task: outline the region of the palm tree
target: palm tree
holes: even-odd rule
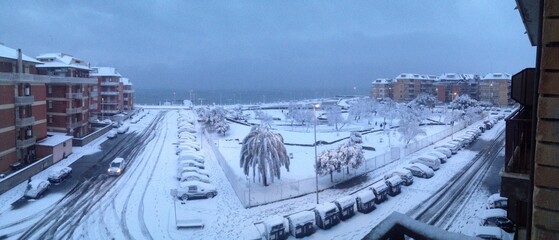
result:
[[[290,161],[286,150],[283,141],[281,134],[273,132],[266,126],[254,126],[244,140],[243,139],[240,160],[240,166],[243,170],[245,175],[249,175],[250,168],[252,168],[253,181],[258,172],[259,181],[263,182],[264,186],[268,186],[268,178],[273,182],[275,177],[280,178],[280,168],[284,165],[288,172]]]

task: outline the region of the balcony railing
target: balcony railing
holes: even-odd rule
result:
[[[14,104],[15,102],[15,106],[19,106],[30,105],[34,102],[34,96],[16,96],[15,99]]]
[[[77,93],[66,93],[66,98],[71,99],[82,99],[84,97],[83,93],[79,92],[75,92]]]
[[[98,104],[96,103],[94,104],[90,104],[89,107],[90,110],[96,110],[98,108]]]
[[[119,95],[119,92],[117,91],[105,91],[101,92],[101,95]]]
[[[100,104],[105,105],[117,105],[120,104],[116,101],[104,101]]]
[[[529,113],[522,109],[510,118],[506,120],[506,134],[505,157],[505,164],[504,168],[505,172],[514,173],[528,174],[530,171],[532,163],[530,155],[531,147],[531,141],[532,137],[531,130],[532,122],[530,118]]]
[[[116,114],[120,112],[119,110],[101,110],[102,113],[109,114]]]
[[[119,84],[119,82],[101,82],[100,85],[103,86],[118,86]]]
[[[35,117],[32,116],[30,117],[16,119],[16,127],[23,127],[33,125],[35,121]]]
[[[67,108],[66,111],[67,114],[75,114],[83,112],[83,108],[81,107],[77,107],[73,108]]]
[[[3,82],[22,81],[26,82],[47,83],[61,83],[84,84],[96,84],[98,79],[94,78],[89,78],[67,77],[55,76],[41,75],[29,74],[7,73],[0,73],[0,82],[5,81]]]
[[[36,142],[36,138],[34,137],[31,138],[23,140],[17,140],[16,143],[16,148],[26,148],[35,144]]]
[[[123,93],[133,93],[136,91],[132,90],[123,90]]]

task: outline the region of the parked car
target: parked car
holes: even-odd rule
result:
[[[200,150],[200,146],[201,145],[190,142],[181,142],[177,144],[177,149],[185,147],[188,148],[195,149],[193,150],[198,151]]]
[[[447,157],[446,155],[440,152],[436,151],[431,151],[425,154],[431,156],[438,158],[441,163],[446,163]]]
[[[420,163],[425,165],[436,171],[437,170],[440,168],[440,161],[437,157],[426,155],[422,155],[418,157],[417,157],[410,161],[410,163]]]
[[[416,163],[414,164],[408,164],[403,166],[403,168],[411,171],[413,175],[413,176],[425,178],[430,178],[434,176],[434,171],[430,168],[420,163]]]
[[[117,132],[113,130],[112,130],[108,132],[107,137],[109,139],[113,139],[117,137]]]
[[[186,151],[187,152],[193,152],[197,151],[196,149],[188,146],[177,146],[175,150],[177,156],[178,155],[181,153]]]
[[[117,129],[117,133],[122,134],[126,133],[129,129],[129,126],[127,125],[123,125],[121,126]]]
[[[307,211],[303,211],[293,214],[292,214],[287,217],[289,226],[289,230],[290,234],[296,238],[300,238],[312,235],[316,231],[315,226],[315,216],[313,211]]]
[[[36,199],[41,198],[44,194],[50,187],[50,182],[46,180],[34,180],[30,182],[29,182],[25,191],[24,196],[25,198],[30,199]]]
[[[206,176],[195,172],[183,172],[181,175],[180,180],[181,182],[188,181],[198,181],[206,183],[210,183],[209,177]]]
[[[507,213],[505,210],[501,209],[488,209],[481,213],[481,220],[480,225],[483,226],[495,226],[500,228],[507,232],[511,233],[515,231],[515,225],[511,220],[507,218]]]
[[[108,171],[107,169],[109,175],[121,175],[124,171],[126,167],[127,163],[125,159],[123,158],[118,157],[111,161]]]
[[[201,169],[205,169],[205,168],[204,164],[202,164],[196,161],[192,160],[180,160],[179,163],[179,167],[195,167]]]
[[[57,168],[51,171],[48,177],[48,181],[51,183],[59,183],[63,181],[65,179],[70,177],[72,170],[72,168],[68,167],[63,167],[61,168]]]
[[[511,236],[511,234],[506,232],[502,229],[498,227],[492,226],[479,226],[474,230],[475,234],[475,237],[483,239],[494,240],[513,240],[513,236]]]
[[[192,129],[194,128],[188,127],[181,127],[183,128],[179,128],[178,133],[186,132],[191,133],[196,133],[196,130]]]
[[[201,155],[197,153],[190,151],[183,151],[179,154],[178,159],[179,161],[186,160],[192,160],[202,164],[204,163],[204,157]]]
[[[207,176],[205,177],[210,177],[209,173],[205,170],[201,169],[197,167],[179,167],[177,170],[177,179],[179,179],[180,180],[182,173],[187,172],[195,172],[202,175]]]
[[[452,156],[452,152],[449,149],[442,147],[438,148],[435,148],[434,151],[437,151],[446,155],[447,157],[447,159],[451,157]]]
[[[467,146],[467,142],[464,140],[460,138],[456,137],[455,138],[447,143],[452,144],[458,145],[457,146],[459,150],[466,147]]]
[[[186,181],[180,183],[180,188],[178,188],[176,194],[179,199],[183,200],[187,200],[195,198],[212,198],[216,196],[217,192],[216,187],[211,184],[206,183],[198,181]]]
[[[508,199],[505,197],[500,196],[500,193],[497,193],[492,195],[488,198],[486,208],[489,209],[498,208],[502,209],[507,210],[508,206]]]
[[[435,149],[440,148],[445,148],[451,151],[452,154],[456,154],[457,153],[459,149],[455,144],[450,144],[446,143],[444,144],[438,145],[434,147]]]
[[[408,186],[412,184],[413,182],[413,176],[411,171],[403,168],[397,168],[390,171],[386,174],[384,176],[385,180],[386,180],[394,176],[398,176],[403,180],[403,184],[406,186]]]

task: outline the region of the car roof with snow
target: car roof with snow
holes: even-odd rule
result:
[[[420,164],[416,163],[412,163],[407,165],[408,166],[414,166],[420,169],[425,172],[432,172],[434,173],[432,169],[427,166],[424,165],[419,163]]]
[[[335,204],[330,202],[328,202],[316,206],[315,209],[321,216],[324,216],[326,213],[327,212],[333,209],[337,211],[337,208]]]
[[[41,183],[45,183],[49,184],[50,183],[46,180],[42,179],[35,179],[37,180],[33,180],[27,185],[31,186],[32,189],[37,189],[40,185]]]
[[[346,208],[352,206],[355,202],[355,198],[351,196],[345,196],[340,198],[339,198],[335,200],[342,208]]]
[[[401,177],[397,176],[399,175],[395,175],[391,177],[385,180],[393,185],[397,185],[401,183],[402,181]]]
[[[72,170],[70,167],[59,167],[54,169],[49,173],[49,177],[57,177],[63,174]]]
[[[194,171],[186,171],[188,172],[183,172],[182,171],[181,176],[185,178],[188,177],[192,176],[208,179],[208,177],[202,174],[198,173]]]
[[[116,158],[111,162],[115,163],[119,163],[124,161],[124,158],[118,157]]]
[[[378,181],[371,185],[372,188],[376,190],[383,191],[381,190],[386,190],[388,187],[385,183],[384,181]]]
[[[495,209],[486,209],[486,210],[481,212],[480,215],[480,217],[486,219],[486,218],[495,217],[506,217],[507,215],[507,214],[506,210],[501,209],[497,208]]]
[[[477,226],[475,230],[476,237],[477,236],[483,235],[486,236],[501,236],[503,231],[501,228],[494,226]]]
[[[497,193],[490,195],[488,199],[488,202],[492,202],[500,200],[507,200],[507,198],[505,197],[503,197],[499,194],[501,193]]]
[[[204,188],[212,190],[214,190],[216,189],[214,185],[206,183],[199,181],[194,180],[190,181],[186,181],[179,183],[180,187],[182,188],[186,188],[190,186],[197,186],[200,188]]]
[[[289,215],[288,218],[295,224],[299,223],[303,223],[314,222],[315,220],[315,216],[313,212],[305,210],[306,211],[303,211]]]
[[[274,215],[273,216],[266,218],[263,222],[264,226],[268,229],[270,229],[275,226],[277,225],[281,225],[285,224],[284,218],[282,216]]]
[[[363,190],[357,193],[356,192],[356,196],[360,198],[362,202],[368,202],[375,199],[375,196],[373,192],[369,190]]]

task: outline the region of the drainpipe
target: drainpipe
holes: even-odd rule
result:
[[[17,62],[18,70],[18,74],[23,74],[23,68],[22,53],[21,49],[16,50],[18,51],[18,57]]]

